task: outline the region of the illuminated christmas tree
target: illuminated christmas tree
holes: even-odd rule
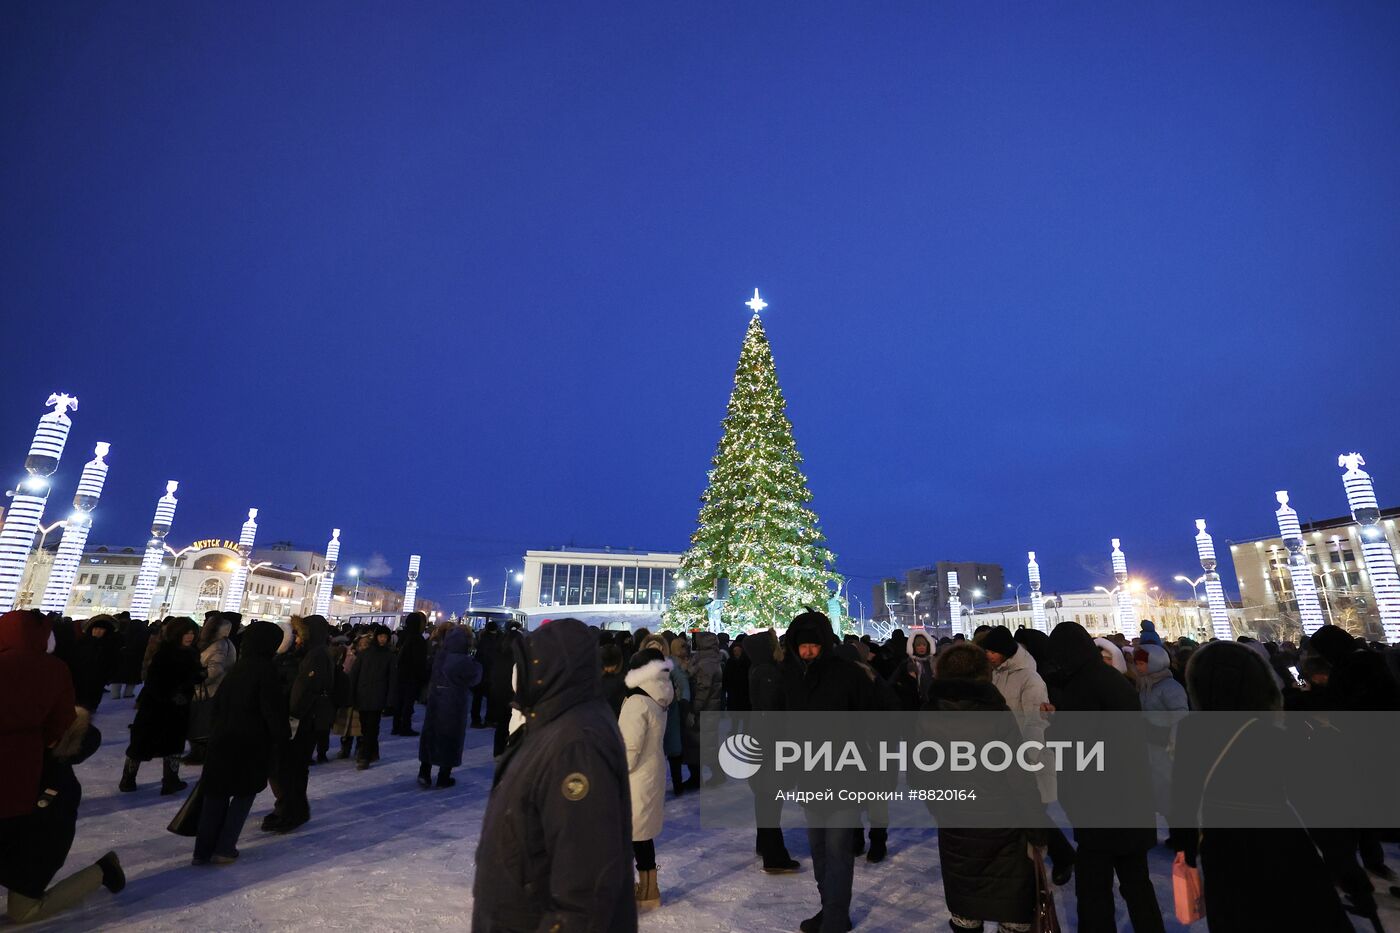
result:
[[[718,581],[727,580],[728,592],[719,608],[719,626],[733,633],[772,626],[782,630],[806,606],[826,611],[839,577],[829,569],[835,557],[825,546],[815,513],[808,507],[812,497],[800,465],[802,460],[795,443],[769,345],[758,313],[767,305],[756,292],[748,305],[754,311],[742,348],[720,440],[690,548],[683,556],[678,575],[685,588],[678,590],[662,621],[669,627],[683,629],[710,628]]]

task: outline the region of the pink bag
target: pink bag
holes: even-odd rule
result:
[[[1184,853],[1178,852],[1174,861],[1172,874],[1176,919],[1183,924],[1189,924],[1204,918],[1203,886],[1201,875],[1198,869],[1187,864]]]

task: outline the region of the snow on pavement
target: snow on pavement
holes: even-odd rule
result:
[[[85,794],[72,853],[61,877],[115,848],[130,880],[119,896],[98,891],[83,906],[30,929],[139,931],[352,930],[469,929],[476,842],[492,773],[490,731],[470,730],[456,788],[424,790],[417,785],[416,739],[383,736],[380,762],[366,772],[356,771],[352,761],[336,761],[311,768],[312,821],[293,834],[279,836],[261,832],[258,824],[273,804],[270,790],[259,796],[240,842],[241,859],[231,866],[190,866],[193,841],[165,831],[184,796],[159,797],[160,762],[143,764],[138,793],[122,794],[116,790],[134,701],[106,698],[95,720],[105,739],[99,752],[77,769]],[[753,853],[753,833],[701,830],[696,794],[667,800],[666,826],[656,845],[664,907],[641,918],[643,932],[792,931],[819,907],[803,832],[790,828],[786,840],[804,871],[788,876],[764,876]],[[891,856],[878,866],[857,858],[852,913],[860,931],[947,930],[934,832],[892,829]],[[1160,847],[1152,852],[1152,867],[1168,930],[1204,932],[1204,922],[1186,928],[1171,920],[1170,852]],[[1063,924],[1072,931],[1073,884],[1056,893]],[[1387,909],[1384,918],[1388,928],[1400,930],[1400,909]],[[732,787],[734,806],[748,806],[746,792]],[[1121,904],[1118,925],[1129,928]]]

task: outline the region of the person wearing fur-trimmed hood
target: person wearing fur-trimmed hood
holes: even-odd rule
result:
[[[670,677],[673,664],[653,648],[633,654],[624,682],[628,690],[618,720],[626,751],[631,800],[633,849],[639,877],[634,894],[640,910],[648,910],[660,905],[654,840],[663,827],[667,762],[663,746],[669,709],[675,696]]]

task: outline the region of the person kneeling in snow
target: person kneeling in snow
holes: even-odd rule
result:
[[[632,824],[626,760],[621,732],[601,692],[595,634],[578,619],[558,619],[513,643],[511,664],[515,683],[508,743],[498,762],[476,853],[472,928],[475,933],[546,930],[633,933],[637,928],[632,869]]]

